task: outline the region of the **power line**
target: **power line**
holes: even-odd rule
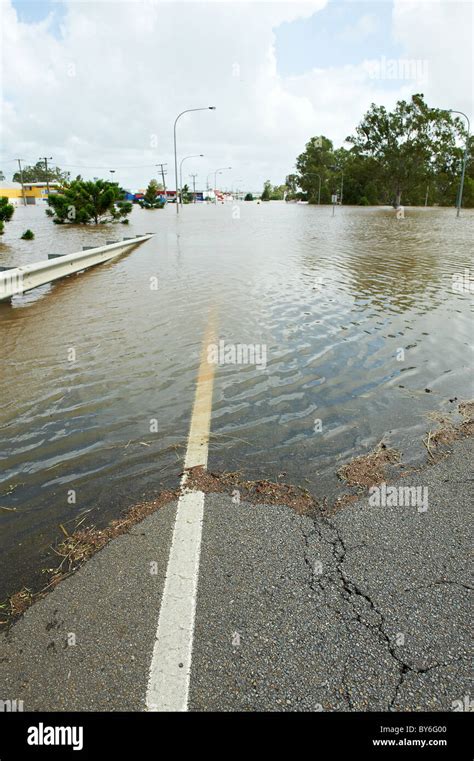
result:
[[[105,169],[109,170],[109,166],[93,165],[82,165],[66,164],[61,162],[60,166],[63,167],[83,169]],[[111,162],[116,168],[123,169],[151,168],[157,165],[156,164],[138,165],[117,165]],[[0,159],[1,163],[9,163],[17,161],[16,157],[11,159]],[[23,160],[24,162],[34,166],[36,162],[32,160]],[[41,157],[41,161],[45,161],[43,157]],[[47,160],[51,160],[51,156],[50,158]]]

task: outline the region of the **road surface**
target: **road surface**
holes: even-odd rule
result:
[[[300,516],[287,507],[235,503],[229,495],[205,495],[198,567],[195,615],[189,635],[190,665],[184,709],[195,711],[397,711],[450,710],[469,693],[468,642],[468,511],[472,479],[467,467],[474,450],[472,438],[455,442],[451,456],[402,481],[404,486],[421,483],[429,489],[429,507],[425,513],[410,507],[375,507],[366,498],[329,518]],[[151,711],[150,686],[163,664],[155,661],[157,628],[162,615],[164,591],[177,508],[177,502],[165,506],[94,556],[79,571],[30,608],[1,640],[0,679],[4,699],[24,700],[24,711]],[[171,680],[161,700],[173,706],[178,682]],[[175,662],[177,673],[187,664]]]

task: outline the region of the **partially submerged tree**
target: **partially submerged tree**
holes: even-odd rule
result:
[[[143,208],[149,209],[160,208],[164,208],[165,202],[159,195],[162,190],[163,192],[163,186],[154,179],[151,179],[145,193],[143,199],[139,201],[139,205]]]
[[[264,184],[264,188],[263,191],[261,195],[261,200],[264,201],[270,201],[271,193],[271,183],[268,179]]]
[[[193,195],[188,185],[186,183],[181,190],[182,203],[187,204],[191,203],[193,199]]]
[[[49,207],[46,212],[58,224],[68,223],[83,224],[93,223],[98,224],[125,220],[132,210],[132,204],[124,199],[124,191],[117,184],[102,180],[90,181],[84,181],[80,179],[76,179],[57,193],[50,195],[47,200]]]
[[[348,137],[347,141],[353,144],[355,151],[359,156],[374,159],[378,178],[390,193],[394,206],[398,207],[407,190],[421,184],[426,185],[442,168],[453,176],[462,156],[462,149],[456,144],[457,138],[463,134],[463,128],[460,120],[452,118],[448,111],[428,107],[422,94],[414,94],[409,102],[398,101],[393,112],[388,112],[384,106],[372,105],[357,128],[355,135]]]
[[[297,183],[310,203],[318,203],[319,191],[321,187],[321,203],[330,203],[332,188],[335,181],[333,177],[336,160],[332,141],[322,135],[311,138],[305,147],[305,151],[297,157],[296,166],[298,172]]]
[[[9,201],[7,197],[0,197],[0,235],[4,233],[4,222],[10,221],[14,213],[14,207]]]

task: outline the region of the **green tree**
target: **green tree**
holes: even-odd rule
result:
[[[132,212],[132,204],[124,200],[124,191],[117,184],[102,180],[88,181],[77,179],[72,182],[59,193],[49,196],[47,200],[49,207],[46,211],[56,224],[69,223],[84,224],[93,223],[97,224],[124,220]]]
[[[159,193],[163,190],[163,186],[154,179],[150,180],[150,181],[140,205],[143,208],[151,209],[158,208],[163,208],[165,204],[163,200],[159,198]]]
[[[191,202],[192,198],[192,194],[190,191],[189,187],[186,183],[182,188],[181,192],[182,198],[182,202],[183,204],[187,204]]]
[[[298,187],[298,176],[299,175],[292,173],[287,176],[285,182],[286,196],[286,200],[293,200],[299,196]]]
[[[394,206],[398,207],[405,196],[412,194],[417,195],[416,187],[424,186],[435,178],[442,165],[450,175],[455,171],[455,167],[462,154],[462,149],[456,145],[456,140],[464,132],[460,120],[453,120],[448,111],[428,107],[422,94],[414,94],[409,102],[398,101],[393,112],[388,112],[385,107],[373,104],[360,123],[354,135],[347,138],[347,142],[352,143],[359,156],[374,159],[377,172],[377,177],[389,194]]]
[[[14,213],[14,205],[10,204],[7,197],[0,197],[0,235],[4,233],[4,223],[11,220]]]
[[[245,196],[244,201],[253,201],[254,199],[253,194],[249,192]]]
[[[331,199],[331,188],[334,172],[331,168],[335,163],[335,159],[332,141],[323,135],[312,137],[305,147],[305,151],[297,157],[296,166],[298,173],[298,184],[310,203],[317,203],[319,192],[319,176],[321,180],[321,203],[329,203]]]
[[[264,188],[262,193],[261,196],[261,200],[264,201],[270,201],[272,190],[271,182],[268,179],[264,184]]]
[[[68,182],[70,177],[70,172],[64,172],[58,167],[48,167],[47,173],[44,161],[39,161],[33,166],[25,166],[22,171],[23,181],[26,184],[36,182],[46,182],[47,180],[51,182],[57,182],[62,185]],[[18,170],[13,176],[13,182],[22,182],[21,174]]]
[[[287,191],[287,187],[285,183],[281,185],[276,185],[272,186],[270,193],[270,200],[282,200],[285,198],[285,194]]]

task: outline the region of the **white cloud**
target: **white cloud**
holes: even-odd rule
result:
[[[342,42],[349,42],[365,40],[376,32],[377,28],[377,21],[373,14],[365,14],[359,18],[355,24],[351,26],[345,26],[337,38]]]
[[[98,165],[117,169],[116,177],[124,185],[141,188],[156,171],[147,168],[125,169],[164,161],[168,163],[168,185],[173,186],[172,128],[175,115],[186,108],[217,105],[217,111],[188,114],[179,121],[179,150],[181,155],[205,153],[205,158],[188,161],[185,174],[197,170],[199,186],[216,167],[230,165],[235,168],[223,183],[258,189],[266,177],[280,183],[310,136],[322,133],[334,138],[339,145],[355,126],[372,100],[392,105],[396,99],[419,89],[410,82],[389,83],[371,80],[362,65],[311,71],[295,78],[278,76],[274,48],[274,29],[284,21],[307,17],[326,4],[315,0],[311,2],[269,3],[95,2],[68,2],[60,40],[51,31],[51,19],[35,25],[21,24],[9,2],[2,3],[3,95],[2,121],[4,159],[20,155],[29,161],[50,154],[58,164]],[[465,105],[469,82],[466,72],[459,76],[459,70],[468,66],[467,50],[452,42],[467,39],[464,30],[459,38],[459,27],[465,27],[465,10],[456,13],[444,3],[428,14],[424,3],[397,2],[394,11],[394,31],[409,56],[429,58],[432,77],[425,91],[433,105]],[[368,33],[373,22],[362,16],[358,33]],[[84,176],[106,175],[106,170],[84,169]],[[7,176],[13,165],[0,162]],[[446,41],[440,44],[440,24]]]

